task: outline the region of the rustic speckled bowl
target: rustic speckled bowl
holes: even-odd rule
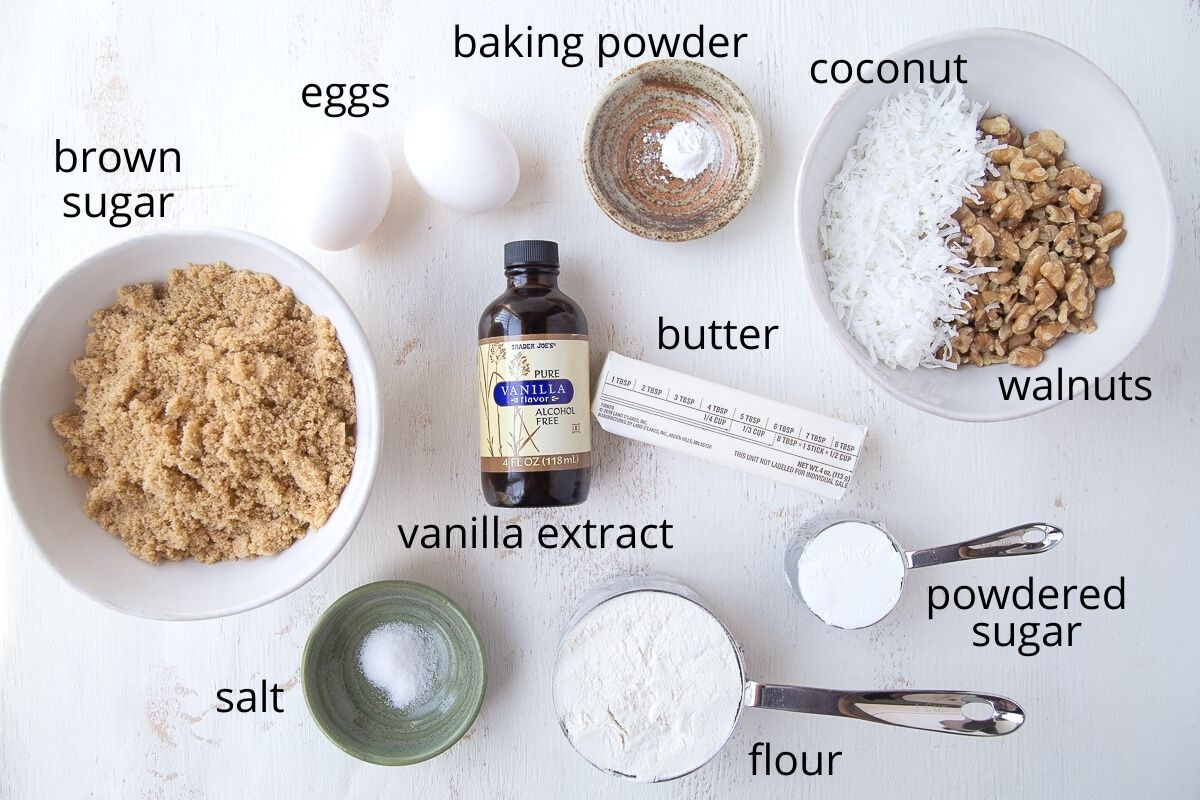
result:
[[[762,171],[761,134],[747,98],[733,81],[713,68],[690,60],[664,59],[642,63],[617,76],[604,91],[588,119],[583,138],[583,162],[588,185],[599,206],[623,228],[645,238],[664,241],[688,241],[706,236],[725,226],[745,207],[757,187]],[[719,148],[711,164],[691,181],[676,178],[659,162],[660,141],[676,122],[692,121],[713,131]]]
[[[426,586],[406,581],[382,581],[361,586],[340,597],[319,619],[309,637],[303,656],[302,679],[305,698],[312,716],[324,734],[342,750],[363,761],[388,766],[411,765],[433,758],[456,744],[471,727],[481,707],[486,685],[486,662],[480,638],[462,610],[446,596]],[[377,626],[398,622],[412,624],[431,633],[439,660],[431,690],[408,709],[398,710],[363,675],[357,659],[364,638]]]

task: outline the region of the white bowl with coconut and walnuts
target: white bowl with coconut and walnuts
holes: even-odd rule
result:
[[[1164,176],[1148,135],[1129,100],[1099,68],[1065,46],[1032,34],[1000,28],[954,33],[915,44],[889,57],[898,62],[941,63],[962,56],[965,85],[855,84],[834,103],[810,143],[796,188],[796,233],[810,290],[834,337],[877,384],[910,405],[947,418],[974,421],[1009,419],[1036,413],[1062,400],[1032,395],[1038,379],[1104,379],[1118,369],[1153,323],[1167,290],[1176,241],[1175,220]],[[1014,380],[1032,388],[1023,399],[1010,391]]]

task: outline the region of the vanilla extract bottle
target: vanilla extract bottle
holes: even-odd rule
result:
[[[559,262],[558,244],[552,241],[524,240],[507,243],[504,248],[504,267],[508,288],[482,312],[478,333],[478,374],[481,481],[484,498],[490,505],[502,507],[540,507],[576,505],[587,499],[591,468],[589,348],[586,317],[580,307],[558,288]]]

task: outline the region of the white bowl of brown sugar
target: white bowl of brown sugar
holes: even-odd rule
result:
[[[35,306],[14,341],[0,386],[0,454],[12,502],[38,550],[71,585],[98,602],[128,614],[161,619],[201,619],[233,614],[268,603],[305,584],[330,562],[353,533],[367,502],[379,460],[381,412],[377,371],[368,342],[352,311],[327,279],[297,255],[263,238],[240,231],[212,229],[150,234],[118,244],[86,259],[54,284]]]

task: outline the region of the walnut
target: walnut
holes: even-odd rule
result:
[[[1019,148],[1007,145],[989,151],[988,156],[996,165],[1005,165],[1009,164],[1016,158],[1021,156],[1022,152]]]
[[[1089,280],[1086,273],[1081,269],[1076,269],[1071,273],[1064,290],[1072,309],[1081,313],[1087,312],[1089,303],[1086,290]]]
[[[986,183],[979,191],[980,198],[981,202],[988,206],[996,204],[999,200],[1004,199],[1007,195],[1007,190],[1003,181],[999,180],[993,180]]]
[[[1043,244],[1038,246],[1031,250],[1025,262],[1024,266],[1023,273],[1035,274],[1040,274],[1042,268],[1049,259],[1049,250],[1047,246]]]
[[[1011,325],[1011,329],[1014,334],[1021,334],[1030,333],[1034,328],[1035,318],[1038,310],[1036,307],[1027,305],[1020,305],[1015,307],[1014,311],[1019,311]]]
[[[1114,283],[1114,273],[1108,263],[1093,263],[1089,265],[1088,273],[1094,286],[1099,289],[1107,288]]]
[[[1010,122],[1006,116],[1002,115],[992,117],[982,120],[979,124],[979,128],[986,133],[993,136],[1004,136],[1010,133],[1012,128]]]
[[[1101,191],[1101,185],[1093,182],[1085,192],[1072,187],[1067,194],[1070,207],[1081,217],[1086,219],[1094,214],[1099,204]]]
[[[1056,156],[1044,147],[1038,144],[1033,144],[1024,148],[1024,153],[1025,157],[1035,160],[1043,167],[1053,166],[1056,160]]]
[[[1064,169],[1060,169],[1057,175],[1057,183],[1060,187],[1067,188],[1074,188],[1082,190],[1089,188],[1096,181],[1087,172],[1076,166],[1072,166]]]
[[[959,224],[961,230],[965,230],[976,224],[976,218],[972,210],[963,204],[951,217]]]
[[[1065,258],[1076,259],[1082,255],[1082,247],[1078,238],[1078,226],[1074,223],[1069,223],[1062,226],[1054,241],[1054,250]]]
[[[1045,181],[1047,176],[1046,169],[1036,160],[1022,156],[1015,159],[1011,162],[1010,168],[1012,177],[1020,180],[1031,182],[1038,182]]]
[[[1125,228],[1119,228],[1111,232],[1105,234],[1096,240],[1096,247],[1102,252],[1106,252],[1122,243],[1126,234]]]
[[[1035,285],[1035,294],[1034,305],[1037,311],[1042,311],[1051,307],[1057,299],[1058,293],[1048,280],[1043,279]]]
[[[1026,212],[1033,208],[1034,202],[1028,185],[1025,181],[1013,181],[1012,190],[1021,200],[1023,209]]]
[[[1075,222],[1074,210],[1070,207],[1054,206],[1047,206],[1047,219],[1051,222],[1058,224],[1071,223]]]
[[[992,219],[996,221],[1007,220],[1019,220],[1023,215],[1025,210],[1020,197],[1014,194],[1010,194],[993,205],[989,213]]]
[[[1111,211],[1102,215],[1097,221],[1102,233],[1109,233],[1123,227],[1123,214],[1119,211]]]
[[[978,258],[985,258],[991,255],[994,249],[995,241],[994,237],[984,228],[980,225],[975,225],[966,232],[971,237],[970,252]]]
[[[1034,332],[1034,338],[1039,341],[1053,341],[1061,337],[1064,331],[1064,326],[1056,321],[1050,321],[1038,325]]]
[[[1003,115],[982,121],[979,128],[1001,145],[987,153],[996,171],[953,215],[962,233],[951,240],[958,254],[992,270],[967,279],[973,291],[963,303],[963,316],[954,323],[956,333],[947,357],[952,363],[980,366],[1005,363],[1028,367],[1042,363],[1043,353],[1067,335],[1096,330],[1093,314],[1097,293],[1115,282],[1109,251],[1121,244],[1126,234],[1122,212],[1102,210],[1102,185],[1087,172],[1064,156],[1066,143],[1054,130],[1037,130],[1026,137]]]
[[[1022,367],[1034,367],[1041,363],[1044,354],[1042,349],[1030,346],[1024,346],[1013,349],[1008,355],[1007,360],[1009,364]]]
[[[1038,146],[1044,148],[1056,158],[1064,154],[1065,148],[1065,140],[1054,131],[1049,129],[1041,129],[1033,132],[1025,137],[1023,144],[1027,147]]]
[[[1040,269],[1040,273],[1050,284],[1056,291],[1064,288],[1066,279],[1065,270],[1061,262],[1057,261],[1047,261]]]
[[[1031,196],[1034,202],[1033,208],[1041,208],[1047,206],[1058,198],[1058,192],[1050,183],[1049,173],[1046,181],[1035,183],[1031,189]]]
[[[1003,229],[995,239],[996,244],[995,253],[1000,260],[1006,262],[1015,262],[1019,260],[1021,256],[1020,248],[1012,233]]]

